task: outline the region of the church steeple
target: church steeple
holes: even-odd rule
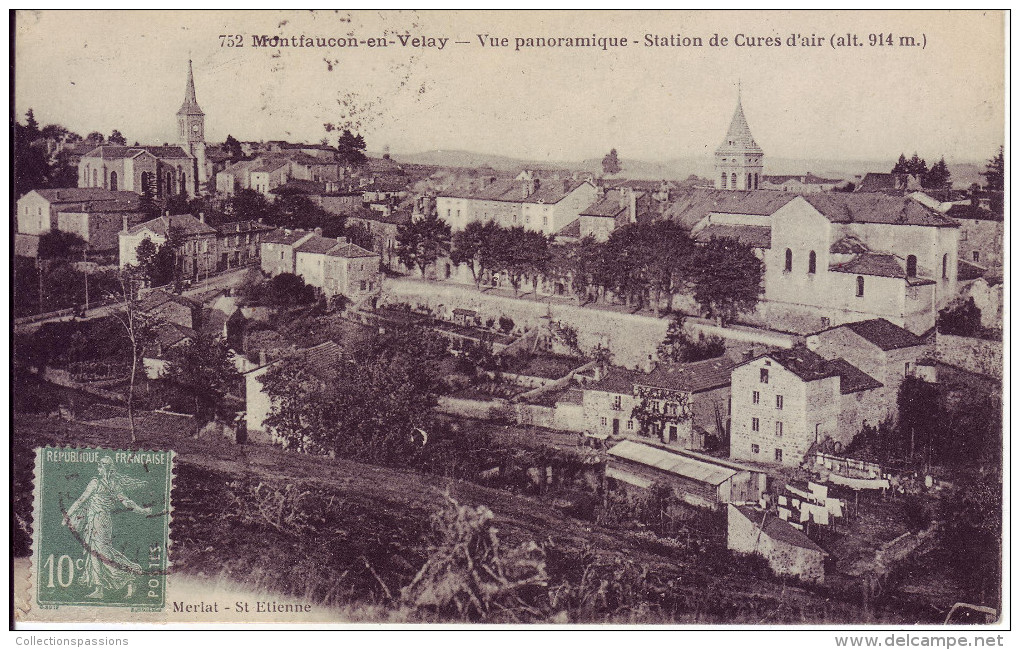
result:
[[[742,190],[757,189],[762,175],[764,152],[755,141],[746,119],[742,105],[742,94],[738,88],[738,101],[725,138],[715,152],[716,164],[716,188],[721,189]]]
[[[205,115],[198,104],[196,94],[192,65],[192,62],[189,58],[188,65],[188,70],[185,97],[181,107],[177,113],[179,116],[184,115]]]
[[[192,63],[189,57],[186,87],[184,100],[177,113],[178,131],[178,140],[186,151],[195,158],[195,177],[196,183],[195,192],[200,194],[210,174],[206,167],[204,127],[204,114],[197,101]]]

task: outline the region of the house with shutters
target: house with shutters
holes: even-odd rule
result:
[[[137,248],[146,238],[158,247],[172,237],[177,240],[176,253],[178,271],[182,279],[195,279],[208,276],[216,271],[217,255],[217,231],[205,223],[204,215],[197,219],[190,214],[176,215],[168,214],[124,229],[119,234],[119,259],[121,268],[138,263]]]
[[[596,382],[583,386],[582,402],[588,431],[600,437],[620,437],[657,440],[667,445],[688,449],[704,449],[709,435],[723,437],[727,431],[729,416],[730,375],[734,364],[727,356],[692,363],[649,365],[646,372],[610,367]]]
[[[827,359],[801,345],[787,350],[772,350],[733,367],[731,379],[730,458],[797,467],[814,444],[827,443],[847,445],[866,423],[875,425],[885,416],[889,405],[880,381],[838,356]]]
[[[279,228],[261,236],[261,243],[260,262],[262,271],[270,277],[274,277],[282,273],[295,274],[295,248],[316,235],[313,231],[283,228]]]

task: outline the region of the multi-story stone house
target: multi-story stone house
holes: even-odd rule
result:
[[[279,228],[262,236],[260,260],[262,271],[271,277],[284,273],[294,274],[296,270],[295,248],[316,235],[316,232],[296,229]]]
[[[198,219],[189,214],[161,216],[126,229],[119,233],[119,258],[121,267],[138,264],[137,247],[147,238],[158,247],[173,236],[177,242],[176,250],[177,266],[180,277],[186,279],[196,279],[214,273],[216,269],[217,251],[217,231],[205,223],[204,218]]]
[[[802,346],[793,349],[772,351],[737,365],[731,375],[731,401],[730,458],[793,466],[799,466],[813,445],[830,440],[841,445],[849,443],[865,423],[876,424],[885,416],[886,405],[880,392],[881,382],[841,358],[826,359]]]

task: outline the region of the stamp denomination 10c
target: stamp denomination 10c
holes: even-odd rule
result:
[[[166,583],[169,564],[169,529],[174,455],[172,451],[128,451],[122,450],[48,447],[37,449],[35,480],[35,507],[33,560],[36,600],[39,607],[82,606],[126,607],[136,610],[163,610],[166,600]]]

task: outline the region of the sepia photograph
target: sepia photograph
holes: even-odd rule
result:
[[[1008,11],[11,10],[10,14],[10,404],[11,630],[108,630],[151,628],[435,628],[705,630],[829,630],[826,646],[947,645],[1000,644],[1009,626],[1007,371],[1008,327]]]

